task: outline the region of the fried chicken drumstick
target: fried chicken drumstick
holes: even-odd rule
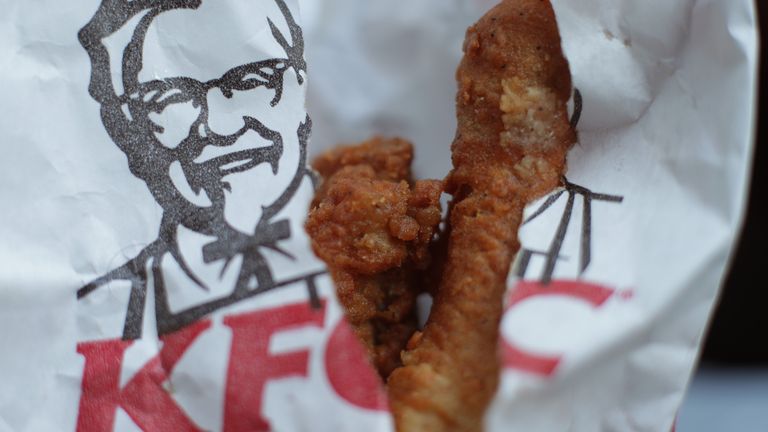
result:
[[[557,186],[565,169],[567,152],[577,138],[569,123],[566,104],[571,94],[570,72],[561,49],[557,25],[551,5],[546,0],[504,0],[467,31],[463,59],[457,71],[458,90],[457,109],[458,129],[452,147],[453,169],[445,181],[446,191],[453,196],[449,219],[448,248],[441,279],[429,319],[422,333],[414,335],[403,355],[404,365],[393,372],[388,381],[391,408],[399,432],[460,431],[478,431],[482,429],[482,417],[496,389],[500,373],[497,346],[505,283],[511,262],[519,247],[517,233],[526,204]]]

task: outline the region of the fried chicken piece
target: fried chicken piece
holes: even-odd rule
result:
[[[439,199],[443,187],[440,181],[418,181],[411,187],[408,182],[413,151],[410,143],[397,139],[375,138],[357,146],[340,148],[320,156],[312,166],[326,178],[318,191],[306,225],[315,253],[326,262],[336,285],[338,298],[354,331],[366,347],[373,364],[384,379],[401,363],[400,354],[416,327],[415,305],[418,290],[414,288],[415,271],[426,267],[429,262],[428,246],[441,219]]]
[[[558,185],[566,166],[566,153],[577,137],[569,124],[566,105],[571,93],[570,73],[561,49],[556,21],[550,2],[543,0],[504,0],[467,31],[464,47],[465,55],[457,71],[458,90],[457,107],[458,130],[452,146],[453,169],[446,180],[446,191],[453,195],[449,218],[448,249],[432,311],[423,332],[415,334],[403,355],[404,366],[394,370],[388,381],[391,406],[398,432],[463,431],[481,431],[484,413],[497,388],[500,370],[497,349],[503,296],[510,264],[519,246],[517,234],[525,205]]]
[[[326,179],[344,167],[359,165],[367,165],[373,168],[376,178],[398,182],[403,180],[410,181],[411,177],[410,169],[413,158],[413,147],[411,143],[401,138],[386,138],[377,136],[353,146],[343,146],[332,149],[320,155],[313,160],[312,167],[319,173],[321,177]]]

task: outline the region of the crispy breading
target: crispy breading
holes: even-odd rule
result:
[[[570,73],[561,49],[556,21],[550,2],[543,0],[504,0],[467,31],[463,59],[457,71],[458,90],[457,107],[458,130],[452,146],[453,169],[446,180],[446,191],[452,194],[449,223],[448,248],[431,314],[422,333],[414,334],[403,357],[404,365],[393,372],[388,381],[391,408],[399,432],[462,431],[481,431],[484,413],[496,390],[500,373],[497,346],[505,283],[512,259],[519,247],[517,233],[525,205],[558,185],[566,165],[566,153],[577,137],[568,120],[566,104],[571,94]]]
[[[318,191],[306,225],[315,253],[326,262],[336,285],[338,298],[354,331],[366,347],[373,363],[384,378],[401,363],[400,354],[416,327],[415,303],[418,290],[414,282],[415,272],[429,264],[428,247],[441,218],[439,199],[442,189],[442,182],[426,180],[409,185],[412,146],[404,140],[376,138],[356,146],[339,148],[320,156],[312,165],[326,178]]]
[[[410,181],[411,177],[410,169],[413,158],[413,147],[411,143],[401,138],[388,138],[377,136],[363,142],[350,146],[341,146],[323,153],[315,158],[312,162],[312,167],[324,178],[328,178],[343,167],[359,165],[369,165],[374,171],[376,178],[398,182],[403,180]]]

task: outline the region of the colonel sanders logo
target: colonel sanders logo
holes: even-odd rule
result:
[[[280,243],[291,236],[289,220],[277,217],[306,178],[305,147],[310,128],[309,118],[294,108],[303,106],[303,88],[306,70],[302,32],[283,0],[240,1],[234,6],[223,0],[104,0],[92,18],[79,32],[79,41],[88,54],[91,66],[89,94],[99,103],[102,123],[114,144],[125,154],[130,172],[145,183],[163,213],[157,239],[130,260],[77,290],[81,300],[113,281],[128,281],[131,286],[123,330],[123,340],[140,338],[145,317],[149,287],[153,287],[154,313],[159,335],[176,331],[223,307],[286,284],[275,281],[266,252],[292,256]],[[197,303],[174,307],[169,300],[169,291],[176,290],[165,273],[170,261],[191,283],[183,289],[210,290],[211,285],[229,285],[222,294]],[[256,49],[237,29],[263,29],[271,43]],[[204,267],[215,266],[217,277]]]

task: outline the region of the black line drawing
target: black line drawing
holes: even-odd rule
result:
[[[150,278],[154,287],[157,330],[160,335],[175,331],[198,320],[216,310],[261,293],[300,281],[305,281],[312,304],[318,303],[314,280],[322,271],[286,281],[275,281],[270,266],[261,251],[268,249],[292,258],[278,243],[291,237],[288,219],[275,220],[278,213],[290,201],[305,178],[311,175],[306,166],[306,144],[312,127],[308,115],[296,130],[299,146],[299,164],[289,184],[278,198],[270,204],[262,206],[261,218],[252,233],[239,232],[224,218],[224,196],[232,188],[223,178],[228,175],[249,170],[268,163],[274,174],[278,173],[278,163],[285,152],[283,136],[254,117],[243,117],[241,129],[232,135],[219,135],[210,128],[207,93],[214,88],[230,99],[234,91],[245,92],[265,88],[275,93],[269,106],[276,107],[283,97],[285,73],[292,68],[300,86],[306,69],[302,31],[283,0],[272,0],[278,7],[290,34],[286,36],[271,19],[267,19],[272,36],[285,52],[285,57],[265,59],[233,67],[218,78],[203,82],[184,76],[142,82],[138,77],[143,65],[145,35],[150,25],[159,14],[178,9],[198,9],[203,0],[103,0],[91,20],[78,32],[79,41],[89,56],[91,67],[89,94],[99,103],[102,123],[114,143],[126,155],[131,174],[145,182],[163,212],[158,238],[128,262],[77,290],[78,300],[116,279],[130,281],[131,289],[122,338],[129,340],[141,337],[144,310]],[[174,236],[179,226],[216,239],[202,248],[205,263],[224,260],[223,274],[235,257],[242,257],[242,263],[236,283],[230,295],[175,313],[171,311],[160,265],[161,258],[169,254],[201,289],[207,289],[185,261]],[[186,136],[172,147],[160,141],[156,135],[164,130],[151,117],[178,104],[187,104],[199,111]],[[139,20],[122,54],[122,92],[116,90],[110,67],[110,55],[104,41],[135,18]],[[242,136],[253,131],[270,145],[250,149],[234,151],[201,162],[200,157],[205,147],[233,147]],[[179,163],[187,182],[195,194],[205,193],[211,205],[202,206],[190,201],[174,184],[169,171],[170,165]]]
[[[538,251],[524,248],[519,251],[520,255],[516,273],[518,277],[525,278],[532,256],[541,256],[545,258],[545,265],[541,277],[542,284],[548,284],[551,280],[558,261],[567,259],[560,255],[565,237],[571,221],[576,196],[580,195],[583,200],[583,208],[579,255],[579,277],[587,270],[592,258],[592,201],[600,201],[618,203],[622,203],[624,197],[594,192],[586,188],[570,182],[565,177],[563,188],[549,196],[541,206],[525,220],[524,224],[531,222],[546,211],[562,196],[567,193],[567,202],[553,239],[548,250],[544,251]]]
[[[545,264],[540,280],[545,285],[551,281],[558,261],[563,261],[568,259],[560,255],[565,237],[569,227],[577,194],[583,199],[583,209],[579,256],[579,278],[587,270],[592,258],[592,201],[599,201],[617,203],[623,202],[623,196],[612,195],[594,192],[582,186],[572,183],[563,177],[563,188],[551,194],[537,210],[524,221],[523,225],[527,224],[544,213],[567,192],[567,201],[556,232],[548,250],[540,251],[524,248],[519,251],[516,274],[521,279],[525,278],[531,259],[535,256],[545,257]],[[582,96],[578,89],[574,90],[574,111],[570,120],[572,127],[576,127],[580,118],[582,109]]]

